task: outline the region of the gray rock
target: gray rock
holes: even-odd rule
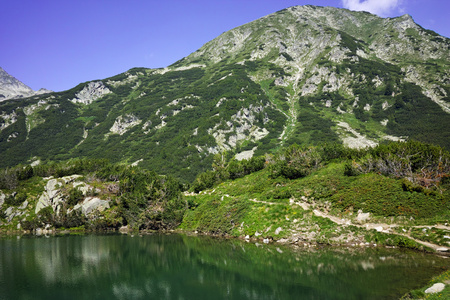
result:
[[[55,179],[49,179],[46,185],[45,190],[39,198],[35,210],[36,214],[42,209],[48,206],[52,206],[53,210],[58,214],[60,209],[60,203],[65,202],[61,194],[61,188],[66,185],[72,182],[81,177],[81,175],[70,175],[72,176],[67,176]]]
[[[363,222],[369,219],[370,217],[370,213],[363,213],[361,209],[360,211],[359,209],[357,217],[357,221],[362,222]]]
[[[17,208],[21,210],[25,209],[28,205],[28,201],[26,199],[22,204],[22,205]]]
[[[91,82],[86,85],[81,91],[76,94],[76,98],[70,100],[74,103],[81,103],[87,105],[91,104],[92,102],[105,95],[111,93],[111,91],[104,85],[102,81],[99,81],[95,82]]]
[[[435,284],[431,287],[425,290],[426,295],[427,294],[438,293],[444,290],[445,286],[445,284],[441,283],[437,283]]]
[[[119,232],[122,233],[127,233],[132,231],[131,226],[130,228],[127,224],[127,226],[123,226],[119,228]]]
[[[0,92],[3,96],[0,101],[13,98],[25,97],[33,95],[34,91],[29,87],[24,84],[9,74],[0,67]]]
[[[81,210],[84,215],[88,215],[96,211],[100,212],[105,210],[106,209],[110,208],[109,203],[109,202],[105,200],[101,200],[100,198],[94,197],[87,197],[82,202],[75,205],[74,210]]]
[[[9,207],[5,210],[5,214],[7,218],[11,216],[14,212],[14,208],[13,207]]]

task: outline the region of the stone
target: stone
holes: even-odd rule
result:
[[[428,294],[438,293],[444,290],[445,286],[445,284],[441,283],[436,283],[431,287],[425,290],[425,293]]]
[[[377,226],[379,227],[375,227],[374,229],[379,232],[382,232],[383,231],[383,227],[381,226]]]
[[[370,213],[364,213],[362,212],[364,211],[360,210],[359,209],[357,217],[357,221],[362,222],[367,221],[370,217]]]
[[[1,208],[5,200],[6,196],[7,195],[3,194],[0,190],[0,206]]]
[[[22,210],[26,208],[28,204],[28,201],[26,200],[17,208],[21,210]]]
[[[14,212],[13,209],[14,211],[13,207],[9,207],[4,211],[6,212],[4,212],[7,218],[11,216]]]
[[[282,230],[281,226],[280,228],[279,226],[275,231],[275,235],[278,235]]]
[[[132,231],[130,230],[132,229],[127,226],[123,226],[119,228],[119,232],[122,233],[129,233],[127,232]]]
[[[106,209],[110,208],[109,203],[109,201],[103,200],[97,197],[86,197],[82,202],[75,205],[74,210],[78,210],[81,209],[81,210],[84,215],[88,215],[96,211],[102,212]]]
[[[448,252],[449,249],[445,247],[439,247],[441,248],[437,248],[436,251],[441,252]]]

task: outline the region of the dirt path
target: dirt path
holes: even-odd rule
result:
[[[408,238],[420,244],[430,248],[439,253],[446,252],[450,251],[450,249],[439,245],[424,241],[413,238],[410,234],[404,233],[393,232],[390,230],[400,226],[396,224],[376,223],[355,224],[351,222],[351,220],[342,219],[325,213],[317,210],[313,210],[314,215],[326,218],[338,224],[343,225],[350,225],[354,226],[368,230],[374,229],[380,232],[398,235]],[[432,227],[442,229],[449,230],[449,226],[439,225],[433,226],[408,226],[414,228],[430,228]]]
[[[393,232],[392,229],[401,226],[397,224],[376,223],[372,223],[356,224],[350,220],[337,217],[326,213],[316,209],[313,209],[312,211],[315,216],[326,218],[337,224],[342,225],[350,225],[368,230],[374,229],[380,232],[386,233],[393,234],[406,237],[420,244],[432,249],[436,252],[446,252],[449,254],[450,249],[439,245],[424,241],[413,238],[410,234]],[[407,226],[413,228],[426,228],[431,229],[432,227],[445,230],[450,230],[450,226],[440,225],[422,225],[418,226]],[[305,202],[291,200],[289,205],[297,205],[301,207],[305,210],[309,210],[311,209],[311,205]],[[269,205],[288,205],[285,203],[278,203],[274,202],[262,201],[255,199],[250,199],[250,201]]]
[[[450,248],[442,246],[413,238],[410,234],[404,233],[393,232],[392,229],[401,226],[397,224],[377,223],[372,223],[356,224],[351,221],[352,220],[340,218],[336,216],[326,213],[317,209],[313,209],[312,211],[315,216],[326,218],[337,224],[345,226],[345,225],[350,226],[349,225],[361,228],[368,230],[374,229],[380,232],[386,233],[393,234],[405,237],[434,250],[435,252],[446,255],[450,256]],[[249,201],[269,205],[296,205],[300,206],[303,210],[311,210],[311,204],[301,201],[296,201],[291,199],[289,204],[285,203],[271,202],[267,201],[263,201],[255,199],[249,199]],[[426,228],[431,229],[432,227],[445,230],[450,230],[450,226],[442,225],[420,225],[416,226],[407,226],[413,228]],[[192,195],[196,193],[185,194],[188,195]],[[232,197],[227,195],[223,195],[226,197]],[[216,190],[214,190],[210,193],[212,193]]]

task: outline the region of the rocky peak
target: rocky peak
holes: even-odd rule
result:
[[[36,92],[26,85],[14,77],[7,73],[4,69],[0,67],[0,102],[9,99],[20,98],[32,96],[36,94],[40,94],[51,93],[52,91],[45,89],[41,89]]]
[[[34,92],[32,89],[21,82],[14,77],[10,75],[4,70],[0,66],[0,101],[1,101],[13,98],[30,96],[34,94]]]

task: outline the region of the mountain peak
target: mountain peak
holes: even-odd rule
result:
[[[41,89],[36,92],[26,85],[14,77],[7,73],[4,69],[0,67],[0,101],[4,101],[4,100],[17,98],[28,97],[36,94],[40,94],[53,92],[45,89]]]
[[[407,15],[394,18],[383,18],[369,13],[329,7],[295,6],[277,12],[225,32],[190,55],[164,69],[135,68],[110,78],[83,83],[67,91],[32,97],[21,101],[0,103],[0,166],[52,158],[95,157],[119,162],[136,162],[141,166],[189,180],[199,171],[210,167],[214,155],[225,150],[239,158],[274,152],[291,144],[312,145],[323,143],[340,143],[356,148],[367,147],[390,140],[414,139],[438,144],[450,148],[450,133],[447,128],[450,123],[449,40],[419,26]]]

